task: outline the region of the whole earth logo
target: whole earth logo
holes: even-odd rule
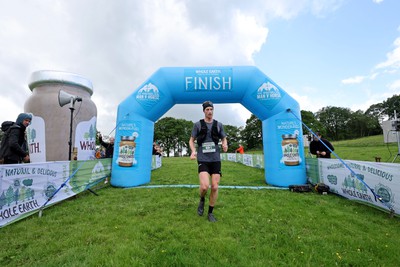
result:
[[[375,192],[381,197],[384,202],[389,203],[393,202],[392,193],[390,188],[382,184],[377,184],[375,188]]]

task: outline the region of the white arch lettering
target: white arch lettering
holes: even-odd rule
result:
[[[216,90],[226,90],[228,91],[232,89],[232,73],[230,70],[222,72],[220,69],[198,69],[194,70],[185,70],[185,91],[194,91],[211,90],[209,91]]]

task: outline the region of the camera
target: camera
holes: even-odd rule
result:
[[[396,120],[392,121],[392,129],[395,131],[400,131],[400,120]]]

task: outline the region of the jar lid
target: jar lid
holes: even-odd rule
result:
[[[32,91],[36,87],[42,84],[51,83],[64,83],[81,87],[85,90],[91,95],[93,94],[93,87],[91,81],[77,74],[68,72],[49,70],[42,70],[38,71],[32,72],[29,83],[29,87]]]
[[[283,134],[282,137],[284,139],[296,139],[297,138],[297,134]]]
[[[121,140],[124,141],[134,141],[135,139],[135,137],[131,136],[121,136]]]

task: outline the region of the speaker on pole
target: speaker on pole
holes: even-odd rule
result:
[[[76,101],[81,102],[82,100],[82,98],[81,97],[72,95],[60,89],[58,97],[59,105],[62,107],[67,104],[70,103],[70,104],[69,108],[71,112],[70,119],[70,129],[69,140],[68,145],[69,143],[69,160],[71,160],[72,146],[72,135],[73,123],[73,119],[74,105]]]
[[[58,99],[60,107],[62,107],[67,104],[69,103],[71,104],[70,108],[73,108],[73,104],[77,101],[79,102],[83,100],[82,99],[81,97],[72,95],[62,90],[59,91]]]

